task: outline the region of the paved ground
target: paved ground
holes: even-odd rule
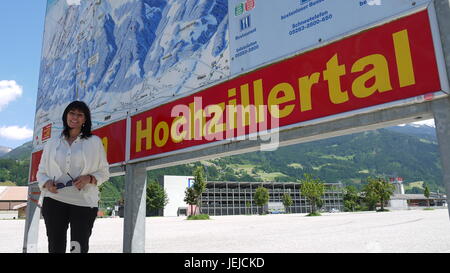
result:
[[[323,253],[360,252],[364,253],[371,252],[450,252],[450,222],[447,208],[432,211],[416,210],[379,213],[372,212],[324,214],[320,217],[307,217],[303,214],[252,216],[218,216],[209,221],[188,221],[183,217],[159,217],[146,219],[146,252],[155,253],[193,253],[197,252],[216,253],[292,253],[315,252]],[[96,220],[91,241],[91,252],[122,252],[123,236],[123,219],[117,218]],[[0,252],[21,252],[25,220],[0,220]],[[47,246],[44,223],[41,219],[38,252],[47,252]]]

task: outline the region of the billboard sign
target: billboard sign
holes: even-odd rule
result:
[[[281,128],[302,122],[435,92],[442,90],[428,13],[424,10],[417,13],[338,41],[317,49],[282,61],[209,88],[197,93],[131,117],[131,139],[130,156],[131,160],[161,156],[165,153],[266,131],[275,128]]]
[[[207,0],[195,1],[176,0],[160,1],[146,1],[124,0],[118,1],[92,0],[48,0],[47,5],[37,101],[34,138],[34,151],[41,150],[48,137],[50,127],[51,135],[59,135],[62,130],[61,116],[65,107],[73,100],[82,100],[90,106],[94,128],[99,128],[124,119],[132,113],[144,109],[148,109],[220,80],[224,80],[229,76],[228,15],[226,0],[212,1]]]
[[[395,18],[404,13],[430,3],[430,0],[421,0],[417,1],[409,0],[396,1],[352,0],[339,1],[333,0],[287,0],[281,1],[231,0],[229,11],[231,66],[231,71],[233,75],[248,71],[263,64],[267,64],[287,56],[322,45],[327,41],[338,38],[353,31],[367,27],[387,18]]]
[[[251,0],[204,0],[196,1],[174,0],[162,1],[48,0],[37,102],[30,181],[34,181],[40,152],[48,139],[59,135],[63,129],[61,118],[64,108],[73,100],[84,100],[91,108],[94,133],[102,138],[110,165],[120,165],[237,140],[242,140],[249,136],[261,136],[273,129],[285,129],[309,121],[371,107],[377,107],[442,90],[442,72],[439,66],[442,52],[436,51],[436,39],[433,35],[427,7],[429,0],[409,1],[382,1],[381,5],[370,5],[379,1],[290,0],[278,2]],[[349,12],[359,16],[348,16]]]

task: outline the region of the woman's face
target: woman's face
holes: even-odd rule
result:
[[[85,123],[86,119],[86,118],[83,112],[76,109],[73,109],[69,111],[67,115],[67,123],[70,129],[77,129],[81,130],[83,124]]]

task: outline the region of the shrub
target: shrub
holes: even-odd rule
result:
[[[305,216],[320,216],[322,215],[318,212],[312,212],[307,215]]]
[[[191,215],[187,217],[187,220],[210,220],[210,218],[208,214],[199,214],[197,215]]]

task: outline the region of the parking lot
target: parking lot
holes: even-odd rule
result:
[[[450,252],[450,221],[447,209],[437,209],[432,211],[418,210],[396,211],[379,213],[373,212],[343,213],[326,213],[319,217],[307,217],[303,214],[291,214],[240,216],[211,216],[211,220],[188,221],[183,217],[146,217],[146,252],[151,253],[301,253],[309,252],[328,253],[377,253],[382,252],[395,253]],[[123,218],[101,218],[96,221],[91,239],[90,252],[122,252],[123,238]],[[25,220],[0,220],[0,252],[22,252],[23,235]],[[47,246],[44,222],[41,218],[38,248],[38,252],[47,252]]]

